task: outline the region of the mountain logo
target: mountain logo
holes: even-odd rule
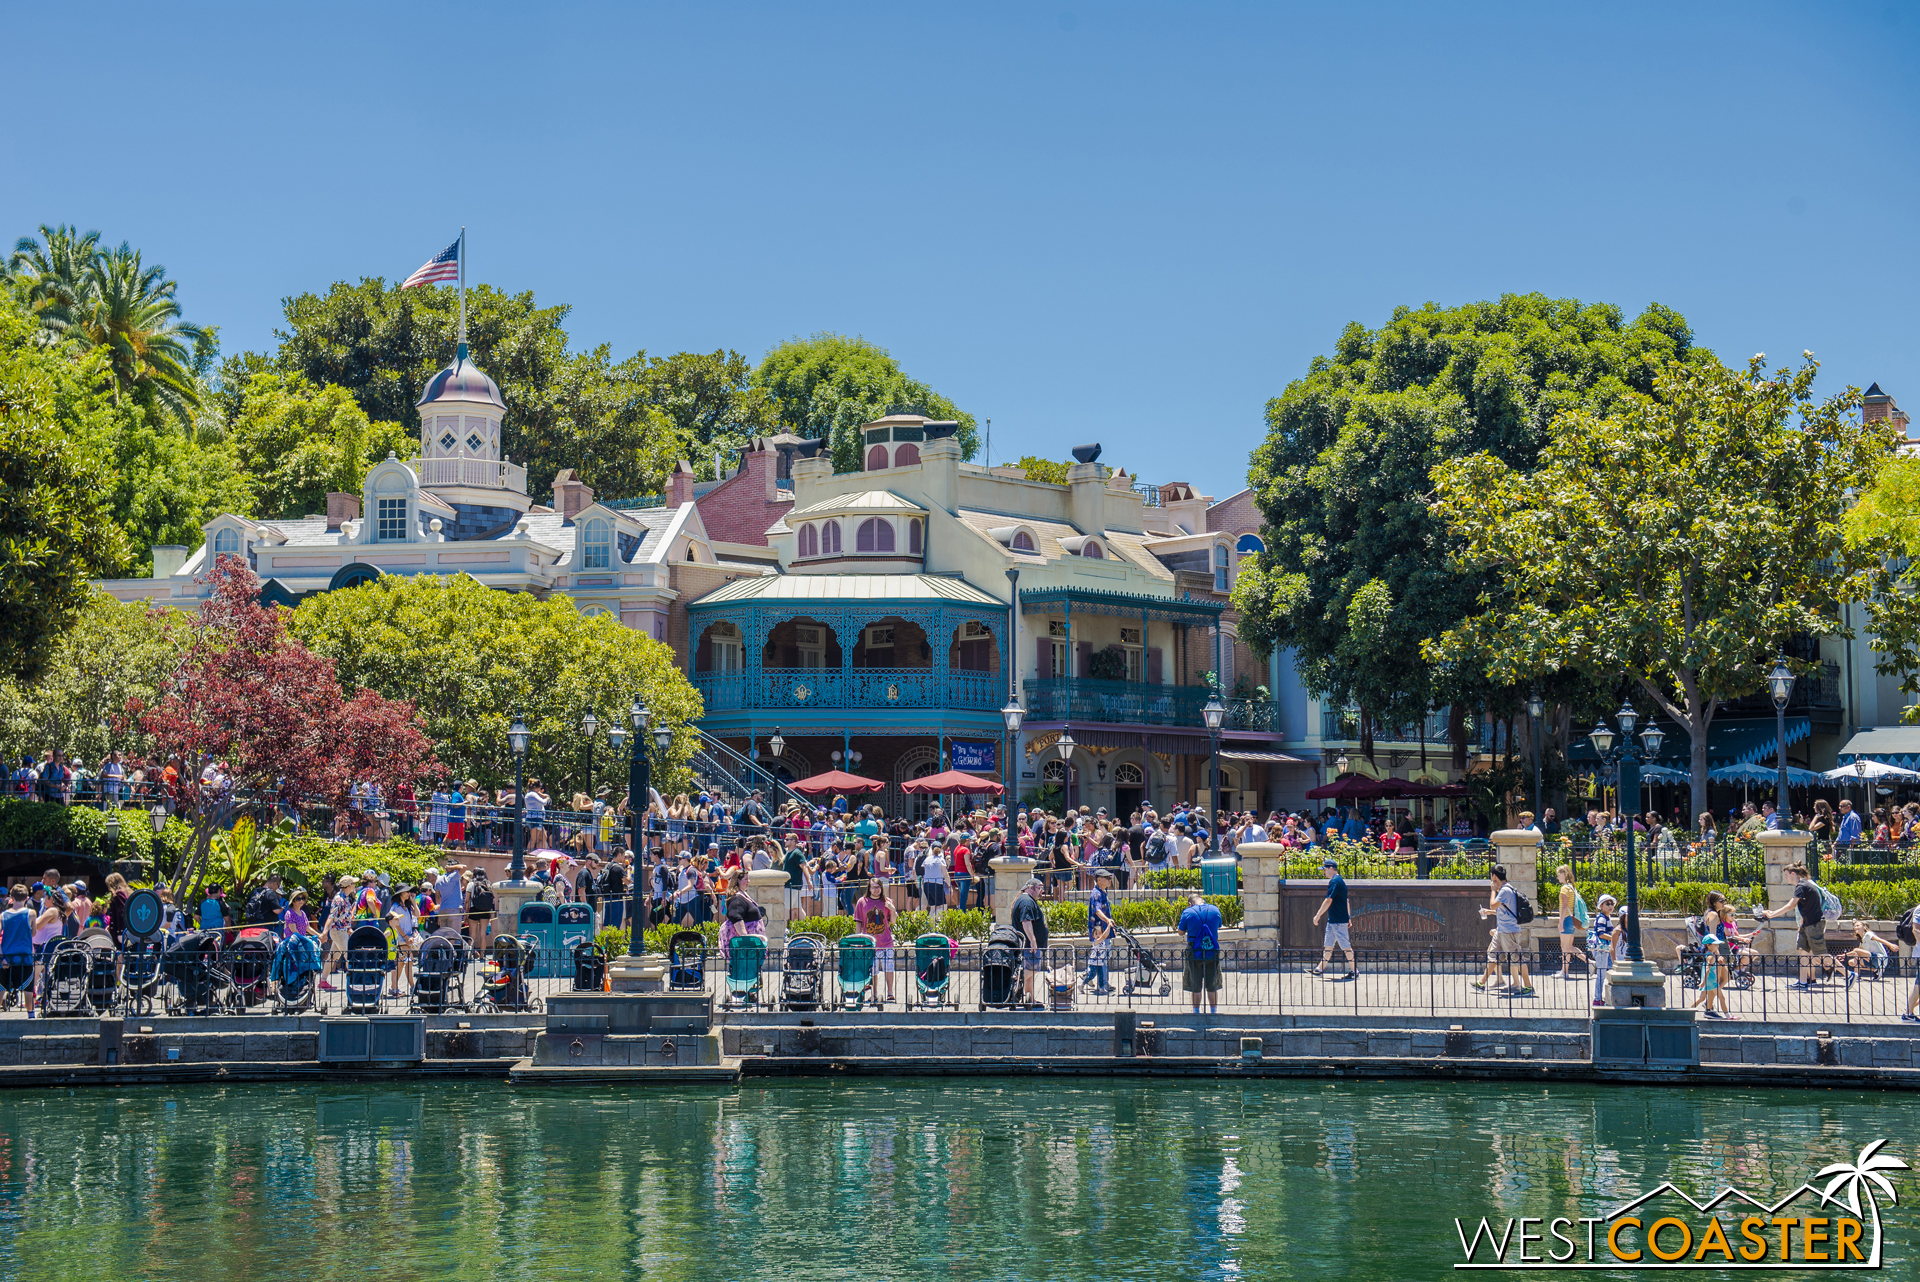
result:
[[[1511,1217],[1499,1231],[1486,1216],[1470,1231],[1461,1219],[1454,1220],[1465,1259],[1455,1269],[1648,1268],[1673,1269],[1877,1269],[1882,1263],[1882,1208],[1898,1205],[1897,1191],[1886,1173],[1909,1170],[1907,1162],[1881,1152],[1888,1141],[1880,1138],[1862,1150],[1854,1162],[1833,1163],[1771,1205],[1730,1186],[1702,1204],[1668,1181],[1603,1217]]]

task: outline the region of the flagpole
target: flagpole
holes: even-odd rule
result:
[[[459,254],[459,327],[456,363],[467,359],[467,338],[465,292],[465,229],[463,225],[460,237]]]

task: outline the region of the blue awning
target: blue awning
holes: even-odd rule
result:
[[[1777,733],[1774,719],[1749,718],[1745,719],[1715,719],[1708,730],[1708,760],[1710,768],[1754,762],[1770,762],[1777,754]],[[1662,719],[1659,725],[1666,735],[1658,765],[1686,771],[1690,769],[1691,739],[1687,732]],[[1802,715],[1785,718],[1786,742],[1789,747],[1811,736],[1811,719]],[[1567,755],[1570,764],[1592,764],[1597,760],[1589,742],[1583,737],[1569,747]]]
[[[1905,769],[1920,769],[1920,725],[1878,728],[1862,728],[1838,752],[1838,764],[1846,766],[1858,757]]]

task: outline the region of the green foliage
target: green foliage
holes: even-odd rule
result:
[[[399,837],[376,843],[343,843],[305,834],[283,840],[274,851],[274,862],[289,885],[303,887],[317,896],[325,877],[332,875],[336,880],[348,874],[359,875],[368,870],[388,874],[393,885],[418,884],[429,867],[440,866],[442,851]]]
[[[254,512],[252,484],[226,442],[193,439],[163,416],[130,404],[117,410],[109,432],[89,437],[89,449],[112,464],[106,495],[114,521],[125,534],[134,567],[143,574],[151,569],[151,547],[156,544],[172,544],[192,548],[201,544],[203,524],[225,511],[244,516]]]
[[[769,350],[754,374],[754,384],[779,401],[781,421],[797,435],[826,438],[836,472],[856,472],[862,468],[862,444],[857,431],[862,425],[893,412],[919,413],[936,420],[958,421],[957,437],[964,458],[972,458],[978,446],[975,419],[926,385],[906,375],[888,351],[863,338],[819,332],[808,339],[793,338]]]
[[[1265,553],[1243,562],[1233,595],[1241,616],[1240,635],[1263,657],[1275,647],[1290,647],[1306,685],[1321,699],[1370,712],[1372,721],[1406,723],[1448,702],[1484,702],[1488,693],[1480,668],[1464,663],[1448,668],[1421,653],[1420,643],[1460,624],[1501,581],[1497,567],[1477,565],[1466,575],[1447,563],[1463,542],[1428,507],[1429,475],[1440,465],[1482,452],[1523,474],[1532,467],[1555,416],[1582,407],[1603,409],[1652,387],[1654,375],[1672,359],[1695,359],[1689,330],[1678,314],[1656,304],[1629,324],[1615,307],[1528,294],[1454,307],[1399,308],[1379,331],[1350,323],[1330,357],[1315,357],[1308,373],[1267,404],[1268,438],[1254,451],[1250,479],[1268,525]]]
[[[191,638],[188,616],[142,603],[121,603],[101,592],[91,592],[73,627],[47,646],[47,662],[40,677],[28,682],[0,677],[0,757],[15,762],[20,755],[56,745],[94,764],[114,749],[144,755],[153,742],[125,712],[130,699],[149,701],[172,675]]]
[[[237,413],[227,431],[227,439],[239,464],[252,479],[255,510],[264,518],[295,518],[305,514],[325,512],[329,490],[359,494],[367,469],[393,452],[402,458],[413,456],[417,433],[397,422],[371,422],[346,388],[335,385],[317,387],[300,374],[258,373],[247,381]]]
[[[662,358],[647,358],[634,378],[641,400],[657,409],[671,426],[671,436],[690,452],[696,480],[714,480],[712,459],[717,452],[724,468],[754,437],[781,431],[778,400],[766,389],[752,386],[752,368],[745,358],[729,349],[706,354],[683,352]]]
[[[90,595],[88,579],[122,573],[130,554],[125,537],[111,519],[107,493],[114,475],[84,443],[112,432],[112,410],[96,387],[99,361],[75,362],[36,343],[36,323],[9,299],[0,299],[0,674],[31,680],[43,672],[54,642],[85,611]]]
[[[1861,593],[1864,575],[1879,565],[1878,549],[1845,541],[1840,525],[1844,495],[1870,485],[1898,442],[1892,424],[1856,421],[1857,389],[1816,404],[1811,393],[1817,363],[1771,373],[1757,356],[1741,371],[1706,362],[1668,365],[1657,377],[1653,395],[1624,396],[1611,406],[1575,406],[1559,414],[1535,468],[1522,468],[1488,450],[1436,467],[1436,510],[1473,575],[1500,575],[1500,592],[1483,591],[1477,613],[1450,627],[1442,641],[1427,646],[1427,660],[1484,666],[1494,681],[1517,684],[1558,668],[1607,678],[1623,673],[1653,705],[1690,734],[1695,797],[1707,795],[1707,734],[1717,702],[1756,691],[1779,638],[1795,633],[1846,635],[1839,604]]]
[[[1019,805],[1031,812],[1035,810],[1051,814],[1060,814],[1064,803],[1064,786],[1057,782],[1026,790],[1021,796]]]
[[[1140,882],[1143,889],[1175,889],[1186,890],[1199,889],[1201,885],[1201,870],[1197,868],[1173,868],[1165,870],[1146,872]]]
[[[0,850],[71,849],[84,856],[101,859],[109,858],[105,836],[109,813],[89,807],[7,800],[0,802]],[[191,840],[191,827],[170,817],[162,834],[156,840],[146,811],[131,809],[119,811],[120,825],[114,860],[140,860],[152,864],[157,854],[162,870],[170,867]]]
[[[1907,696],[1901,717],[1910,723],[1920,720],[1920,617],[1913,608],[1913,595],[1920,580],[1920,458],[1900,457],[1889,460],[1872,486],[1864,492],[1842,522],[1849,545],[1863,551],[1879,553],[1884,559],[1870,581],[1873,589],[1865,604],[1879,673],[1897,678],[1900,690]]]
[[[1002,465],[1019,467],[1025,471],[1029,480],[1061,485],[1068,485],[1068,472],[1072,464],[1065,462],[1058,462],[1030,455],[1020,457],[1014,464]]]
[[[648,930],[643,938],[646,953],[667,955],[672,936],[685,928],[674,922],[660,925]],[[698,924],[691,929],[700,931],[708,948],[717,946],[719,929],[719,922],[707,922]]]
[[[302,602],[291,618],[291,633],[316,652],[334,660],[344,689],[366,686],[390,698],[409,700],[423,714],[438,757],[458,779],[475,778],[490,789],[513,784],[513,765],[505,734],[515,713],[522,714],[534,737],[526,772],[557,790],[588,791],[579,724],[590,708],[605,726],[622,725],[636,696],[677,733],[663,761],[656,760],[654,787],[665,793],[685,789],[696,736],[687,726],[700,712],[699,697],[674,662],[672,648],[606,617],[584,617],[566,598],[494,591],[472,579],[389,576],[354,588],[319,595]],[[629,766],[604,747],[595,756],[596,779],[623,793]]]
[[[1895,921],[1910,908],[1920,905],[1920,880],[1897,881],[1858,881],[1829,887],[1841,900],[1845,917]]]
[[[1764,906],[1766,901],[1764,885],[1732,886],[1722,883],[1700,882],[1663,882],[1640,886],[1638,899],[1644,915],[1693,915],[1705,910],[1708,893],[1717,891],[1725,896],[1736,912],[1746,916],[1754,906]],[[1592,912],[1603,894],[1612,894],[1621,905],[1626,903],[1625,882],[1579,881],[1575,887]],[[1558,886],[1542,883],[1535,900],[1536,912],[1545,918],[1551,915],[1557,902]]]
[[[631,942],[631,932],[621,927],[604,927],[596,935],[594,941],[608,959],[626,955]]]
[[[208,871],[212,880],[226,886],[244,904],[246,896],[265,881],[266,876],[280,867],[279,850],[292,836],[294,829],[293,821],[284,819],[263,828],[251,818],[242,816],[230,828],[214,836],[212,855]]]
[[[835,915],[831,916],[807,916],[789,922],[790,934],[808,933],[822,935],[830,941],[836,942],[848,934],[857,933],[858,923],[850,916]]]

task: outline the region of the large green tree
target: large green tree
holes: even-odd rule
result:
[[[1915,608],[1920,589],[1920,459],[1909,455],[1889,460],[1872,487],[1863,492],[1843,523],[1850,545],[1879,559],[1865,607],[1878,673],[1895,677],[1908,700],[1902,716],[1910,723],[1920,720],[1920,611]]]
[[[315,386],[300,374],[260,373],[249,378],[237,413],[225,436],[253,488],[254,510],[265,519],[324,512],[328,491],[358,493],[369,467],[394,452],[410,458],[418,434],[398,423],[371,421],[346,389],[337,385]]]
[[[1683,317],[1656,304],[1628,323],[1616,307],[1527,294],[1453,307],[1401,308],[1377,331],[1349,323],[1335,347],[1267,406],[1268,437],[1253,453],[1249,478],[1267,524],[1266,552],[1244,564],[1235,586],[1241,635],[1262,657],[1276,647],[1290,648],[1306,685],[1320,698],[1361,711],[1361,734],[1370,750],[1374,724],[1406,724],[1445,704],[1453,706],[1456,761],[1464,766],[1461,712],[1471,706],[1503,711],[1517,697],[1471,663],[1438,664],[1422,655],[1421,642],[1439,636],[1475,611],[1480,597],[1497,589],[1498,569],[1464,572],[1453,562],[1461,546],[1429,507],[1430,475],[1438,465],[1483,452],[1522,472],[1532,467],[1556,415],[1580,408],[1606,408],[1635,393],[1646,393],[1668,361],[1701,359]]]
[[[100,389],[101,357],[78,360],[40,343],[38,323],[11,298],[0,304],[0,674],[31,680],[43,670],[59,637],[72,627],[87,603],[90,578],[117,574],[125,570],[130,554],[126,537],[111,518],[108,494],[115,473],[89,442],[113,431],[113,406]]]
[[[153,702],[169,682],[191,640],[191,619],[183,613],[140,602],[122,603],[98,591],[90,593],[70,629],[48,645],[47,662],[33,680],[0,679],[0,752],[7,760],[51,746],[59,746],[93,764],[111,750],[143,754],[153,747],[151,738],[126,716],[130,701]]]
[[[858,471],[862,462],[858,427],[892,412],[920,413],[937,420],[956,421],[963,457],[972,458],[978,446],[975,419],[925,384],[907,375],[887,350],[863,338],[820,332],[808,338],[788,340],[769,351],[755,371],[754,383],[779,401],[781,422],[800,436],[825,437],[837,471]]]
[[[387,577],[355,588],[318,595],[300,603],[291,620],[292,635],[335,662],[341,682],[411,702],[424,717],[438,757],[461,778],[474,777],[490,788],[511,784],[514,775],[505,733],[515,715],[523,715],[535,739],[526,765],[529,774],[564,792],[588,789],[579,721],[591,709],[603,726],[623,725],[636,696],[677,733],[655,787],[684,787],[696,735],[687,725],[701,714],[700,697],[675,664],[671,648],[606,616],[584,617],[568,599],[499,592],[462,575],[449,579]],[[596,781],[622,790],[627,768],[602,744],[594,763]]]
[[[714,456],[719,456],[723,470],[755,436],[782,431],[781,405],[769,390],[752,384],[753,368],[738,352],[722,350],[709,353],[680,352],[667,357],[647,358],[636,376],[644,400],[666,416],[683,448],[689,452],[697,479],[712,480]]]
[[[1865,593],[1879,560],[1877,548],[1845,539],[1842,524],[1850,496],[1871,485],[1898,442],[1889,423],[1861,424],[1856,389],[1820,402],[1812,394],[1817,364],[1770,372],[1757,356],[1742,371],[1714,362],[1670,363],[1647,395],[1620,396],[1609,409],[1573,406],[1554,418],[1547,445],[1530,471],[1486,451],[1444,464],[1435,471],[1435,513],[1461,548],[1459,566],[1471,575],[1492,575],[1476,613],[1424,648],[1428,659],[1481,665],[1495,681],[1519,683],[1561,667],[1627,681],[1691,737],[1693,796],[1706,797],[1708,732],[1721,702],[1755,691],[1777,648],[1793,633],[1845,635],[1838,606]]]

